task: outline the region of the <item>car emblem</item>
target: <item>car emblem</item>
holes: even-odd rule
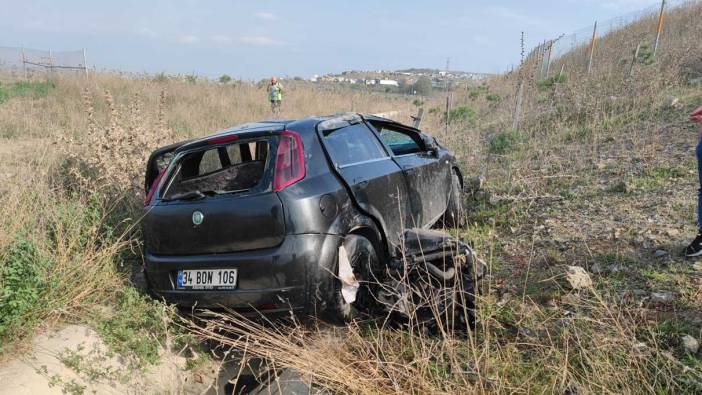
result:
[[[202,212],[198,211],[194,211],[192,215],[192,220],[193,224],[197,226],[201,224],[203,224],[202,223],[204,219],[204,215]]]

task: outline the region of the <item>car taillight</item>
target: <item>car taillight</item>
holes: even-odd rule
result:
[[[147,206],[150,202],[152,198],[156,188],[164,174],[167,168],[168,167],[163,167],[159,172],[158,176],[156,177],[152,183],[148,192],[144,200],[144,206]]]
[[[274,175],[273,182],[273,190],[276,192],[281,190],[305,177],[305,166],[302,142],[299,133],[286,130],[281,133],[277,149]]]

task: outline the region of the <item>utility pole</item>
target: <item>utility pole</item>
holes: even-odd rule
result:
[[[659,44],[660,38],[662,31],[663,26],[664,14],[665,5],[666,1],[665,0],[661,0],[661,4],[658,21],[656,38],[653,50],[653,58],[655,59],[657,51]]]

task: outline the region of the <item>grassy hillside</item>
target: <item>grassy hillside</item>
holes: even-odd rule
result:
[[[648,29],[642,22],[612,33],[599,41],[603,56],[591,75],[567,66],[564,78],[536,80],[536,61],[529,57],[521,70],[454,93],[449,127],[444,127],[443,97],[425,98],[425,129],[438,137],[457,153],[467,174],[485,176],[486,188],[465,194],[469,227],[452,231],[471,241],[490,266],[479,303],[477,332],[468,337],[429,337],[413,330],[379,329],[382,323],[369,321],[341,329],[321,325],[293,325],[277,331],[225,315],[208,326],[183,329],[173,309],[147,299],[131,285],[132,271],[140,259],[137,227],[143,157],[159,144],[270,116],[263,89],[246,83],[227,84],[115,75],[67,76],[23,82],[10,75],[0,75],[0,359],[12,357],[38,331],[69,321],[94,327],[114,350],[129,359],[137,371],[155,362],[163,348],[198,347],[192,335],[213,338],[282,367],[293,367],[317,385],[348,393],[543,393],[690,393],[702,391],[702,354],[685,351],[684,335],[702,341],[702,263],[682,259],[679,253],[695,232],[694,206],[697,183],[693,149],[698,135],[685,115],[702,102],[702,87],[693,83],[702,58],[699,27],[700,5],[694,5],[670,15],[668,25],[677,27],[676,40],[666,41],[657,62],[637,64],[633,78],[627,78],[629,67],[620,60],[632,56],[626,46],[610,57],[626,37],[640,37],[638,29]],[[285,118],[350,110],[372,112],[415,109],[413,98],[356,92],[336,92],[293,83],[286,90]],[[573,291],[566,281],[568,266],[582,266],[593,280],[593,287]],[[519,81],[524,81],[524,101],[519,129],[510,129]],[[222,329],[249,337],[218,337]]]

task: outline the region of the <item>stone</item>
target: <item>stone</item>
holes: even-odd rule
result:
[[[579,290],[587,288],[591,288],[593,284],[591,279],[589,275],[585,269],[579,266],[568,266],[566,276],[567,280],[571,287],[575,290]]]
[[[659,291],[651,293],[651,300],[652,302],[661,303],[668,303],[673,301],[675,297],[675,296],[672,292],[668,291]]]
[[[672,107],[676,106],[679,102],[679,100],[677,97],[669,95],[670,96],[667,96],[664,102],[665,106],[668,107]]]
[[[592,273],[599,274],[604,272],[604,270],[600,264],[596,262],[590,266],[590,270]]]
[[[667,255],[668,254],[667,251],[660,249],[658,249],[654,251],[654,256],[658,258],[661,258]]]
[[[685,335],[681,337],[682,344],[686,352],[692,354],[696,354],[699,350],[700,344],[699,346],[699,341],[693,337],[689,335]]]

